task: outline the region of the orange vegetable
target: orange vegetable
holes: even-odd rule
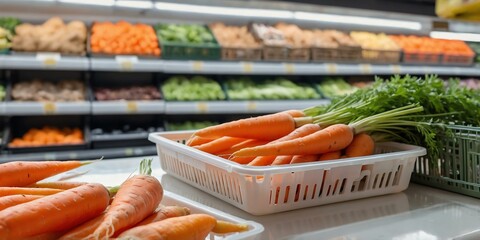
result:
[[[46,196],[47,195],[51,195],[62,192],[64,190],[59,189],[43,188],[36,188],[16,187],[0,187],[0,197],[22,194],[33,195],[42,195]]]
[[[170,239],[195,240],[205,239],[215,226],[217,221],[214,217],[204,214],[193,214],[189,215],[166,219],[130,229],[117,236],[119,240],[147,240]]]
[[[353,140],[350,144],[345,150],[345,155],[348,157],[356,157],[372,155],[374,153],[375,145],[373,138],[369,135],[365,133],[361,133],[354,136]]]
[[[268,141],[252,139],[249,139],[234,145],[230,148],[226,150],[217,153],[215,154],[222,157],[231,155],[234,152],[247,147],[251,147],[263,145],[268,143]]]
[[[284,136],[295,130],[295,120],[291,115],[282,112],[278,113],[233,121],[201,129],[195,132],[196,136],[211,138],[217,138],[226,136],[233,137],[250,139],[269,140],[274,140]]]
[[[196,136],[191,136],[193,137],[189,139],[186,144],[188,146],[194,146],[199,145],[210,142],[211,141],[215,139],[208,138],[204,138]]]
[[[41,182],[30,185],[29,187],[34,188],[44,188],[61,189],[65,190],[77,187],[83,185],[88,184],[85,182],[65,182],[59,181],[57,182]]]
[[[75,129],[65,128],[61,130],[56,128],[46,126],[40,129],[33,128],[29,130],[20,138],[15,138],[9,143],[9,147],[33,147],[45,145],[71,144],[80,144],[84,142],[83,135],[82,131],[76,127]]]
[[[8,208],[4,210],[0,211],[0,239],[20,239],[45,233],[62,231],[68,229],[84,222],[85,221],[98,215],[105,210],[109,202],[109,192],[103,185],[99,184],[90,183],[81,186],[25,203]]]
[[[232,146],[242,142],[246,140],[247,139],[241,138],[232,137],[224,136],[226,137],[221,137],[210,142],[200,145],[199,145],[193,147],[195,148],[202,151],[213,154],[226,150],[232,147]]]
[[[245,148],[234,153],[233,156],[238,157],[252,156],[291,155],[308,155],[319,154],[343,149],[351,143],[353,139],[353,132],[350,126],[343,124],[335,124],[307,136],[298,138],[292,140],[259,146],[251,148]]]
[[[291,161],[293,157],[292,155],[286,155],[284,156],[277,156],[274,160],[271,165],[282,165],[289,164]]]
[[[3,186],[18,187],[27,186],[35,183],[48,177],[86,165],[92,163],[92,161],[43,161],[37,162],[19,161],[11,162],[0,164],[0,176],[9,176],[7,177],[0,177],[0,187]]]
[[[165,220],[165,219],[170,218],[188,215],[190,214],[190,210],[189,209],[185,207],[175,206],[164,206],[159,208],[156,212],[152,214],[136,225],[136,227],[149,224],[155,222]]]
[[[222,234],[237,232],[242,232],[248,230],[248,225],[246,224],[238,224],[221,220],[217,220],[215,227],[212,230],[212,232]]]
[[[11,195],[2,197],[0,197],[0,211],[13,206],[31,201],[44,197],[41,195],[30,195],[19,194],[15,195]]]
[[[290,164],[301,163],[303,163],[317,161],[318,157],[318,155],[295,155],[297,156],[293,156],[291,162],[290,160]]]
[[[340,159],[342,152],[340,151],[332,151],[334,152],[330,152],[322,154],[320,156],[318,159],[318,161],[332,160],[336,159]]]

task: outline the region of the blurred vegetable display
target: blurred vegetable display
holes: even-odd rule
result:
[[[5,29],[13,33],[15,31],[15,27],[21,23],[22,22],[18,19],[13,17],[2,17],[4,18],[0,18],[0,27]]]
[[[0,84],[0,101],[3,101],[4,100],[6,95],[6,91],[4,86]]]
[[[330,78],[326,78],[321,82],[317,84],[316,84],[318,88],[325,97],[330,98],[336,97],[338,96],[342,96],[355,92],[358,88],[351,85],[341,78],[334,78],[328,77]]]
[[[80,144],[84,142],[83,132],[78,128],[61,128],[46,126],[42,128],[31,128],[22,136],[18,138],[14,138],[9,144],[9,147],[36,147],[50,145],[77,144]]]
[[[193,130],[200,129],[211,126],[219,124],[218,122],[210,121],[186,121],[182,122],[168,122],[167,127],[167,131],[171,131],[188,130]]]
[[[43,102],[48,101],[61,102],[84,101],[86,100],[86,87],[83,81],[75,80],[64,80],[56,82],[35,79],[30,81],[23,81],[15,83],[14,82],[11,94],[14,101],[36,101]]]
[[[225,95],[219,83],[213,80],[203,76],[196,76],[189,78],[182,76],[173,76],[168,79],[162,84],[161,88],[165,99],[173,101],[182,101],[205,100],[222,100],[226,99]]]
[[[129,86],[131,87],[111,88],[97,88],[95,91],[95,98],[100,101],[123,100],[152,100],[161,99],[161,95],[158,88],[151,86]]]
[[[320,96],[313,87],[305,84],[298,84],[288,79],[282,78],[267,79],[263,81],[254,81],[247,77],[239,77],[237,78],[231,78],[226,81],[226,87],[228,96],[230,100],[266,100],[289,99],[318,99]]]
[[[2,50],[9,49],[11,46],[11,42],[13,37],[11,31],[4,28],[0,27],[0,51]]]
[[[82,21],[72,21],[67,24],[59,17],[54,17],[39,25],[34,25],[27,23],[23,23],[15,27],[15,35],[12,42],[12,49],[16,51],[39,52],[58,52],[68,54],[76,54],[81,55],[86,53],[87,27]]]
[[[173,42],[185,43],[198,44],[203,44],[214,43],[214,37],[206,27],[202,25],[192,24],[161,24],[156,26],[158,35],[162,41]]]

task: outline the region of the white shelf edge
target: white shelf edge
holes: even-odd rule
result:
[[[11,101],[5,103],[5,115],[12,116],[40,115],[67,115],[86,114],[90,114],[91,110],[91,106],[89,101],[77,102],[19,102]]]
[[[155,101],[95,101],[91,102],[92,108],[92,115],[97,115],[120,114],[161,114],[165,112],[165,102],[162,100],[157,100]]]

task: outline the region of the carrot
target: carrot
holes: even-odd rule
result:
[[[244,148],[258,146],[263,145],[268,143],[268,141],[263,140],[249,139],[234,145],[230,148],[226,150],[216,153],[216,155],[221,156],[230,155],[234,152]]]
[[[315,132],[321,129],[320,125],[314,124],[306,124],[296,129],[287,135],[271,142],[267,144],[270,144],[287,141],[306,136]],[[261,156],[257,157],[248,164],[251,166],[266,166],[272,164],[275,159],[276,156]]]
[[[45,233],[29,237],[23,238],[20,240],[55,240],[59,238],[61,236],[62,232],[48,232],[50,233]]]
[[[196,240],[205,239],[215,226],[217,221],[214,217],[206,214],[193,214],[189,215],[171,218],[141,226],[130,229],[117,236],[119,240],[148,240],[171,239]]]
[[[230,160],[240,164],[247,164],[251,162],[255,157],[256,156],[248,156],[246,157],[241,157],[229,158]]]
[[[58,181],[54,182],[40,182],[33,184],[27,187],[34,188],[46,188],[61,189],[65,190],[80,186],[88,183],[84,182],[71,182]]]
[[[370,155],[374,153],[375,145],[373,138],[369,135],[365,133],[360,133],[356,135],[355,135],[352,142],[350,144],[345,150],[345,155],[349,157],[355,157],[366,156]]]
[[[195,148],[202,151],[213,154],[226,150],[230,148],[234,145],[242,142],[246,140],[242,138],[230,137],[222,137],[201,145],[194,146],[194,149]]]
[[[20,204],[35,200],[43,197],[42,195],[28,195],[18,194],[16,195],[12,195],[8,196],[0,197],[0,211],[7,208]]]
[[[288,114],[295,118],[300,117],[304,117],[306,116],[304,112],[300,110],[285,110],[287,111],[283,111],[283,112]]]
[[[186,145],[189,146],[194,146],[199,145],[210,142],[210,141],[215,140],[210,138],[205,138],[197,136],[193,136],[187,141]]]
[[[339,159],[341,156],[342,152],[340,151],[332,151],[334,152],[330,152],[322,154],[320,156],[318,159],[318,161],[322,161],[329,160]]]
[[[0,197],[22,194],[33,195],[44,195],[44,196],[48,195],[52,195],[63,191],[62,189],[42,188],[36,188],[16,187],[0,187]]]
[[[258,156],[260,157],[255,157],[252,161],[248,163],[248,166],[266,166],[272,164],[273,161],[275,160],[276,156]]]
[[[142,160],[140,168],[140,174],[127,179],[120,187],[103,220],[93,233],[88,236],[89,239],[102,239],[111,237],[118,231],[122,231],[135,225],[153,213],[158,206],[163,196],[163,189],[160,183],[156,177],[150,176],[151,172],[151,159],[149,160]]]
[[[58,238],[60,240],[70,240],[83,239],[87,239],[104,220],[105,216],[105,212],[104,212],[99,215],[82,224],[79,226],[74,227],[74,228],[69,230]]]
[[[81,186],[25,203],[8,208],[4,210],[0,211],[0,239],[19,239],[25,237],[33,236],[49,232],[57,232],[65,230],[80,224],[89,219],[96,216],[105,210],[109,202],[109,194],[107,189],[101,184],[90,183]]]
[[[318,157],[318,155],[295,155],[297,156],[293,156],[291,161],[290,164],[301,163],[303,163],[317,161]]]
[[[212,232],[222,234],[237,232],[242,232],[248,230],[248,228],[249,228],[247,224],[239,224],[225,221],[221,220],[217,220],[215,227],[212,230]]]
[[[34,162],[19,161],[15,162],[0,164],[0,176],[10,176],[0,178],[0,187],[21,187],[30,185],[35,183],[48,177],[86,165],[91,163],[94,161],[50,161]]]
[[[288,114],[283,112],[244,119],[229,122],[218,125],[207,127],[194,132],[196,136],[211,138],[216,138],[226,136],[250,139],[269,140],[275,140],[288,134],[294,130],[296,126],[294,118]]]
[[[153,222],[164,220],[168,218],[183,216],[191,214],[189,209],[185,207],[175,206],[164,206],[159,208],[156,212],[152,214],[136,225],[136,227],[149,224]]]
[[[271,165],[280,165],[289,164],[291,161],[293,157],[292,155],[287,155],[283,156],[277,156],[274,161],[273,161]]]
[[[353,131],[350,126],[343,124],[336,124],[306,136],[292,140],[259,146],[251,148],[247,148],[237,151],[232,155],[236,157],[253,156],[285,155],[306,155],[319,154],[343,149],[351,143],[353,139]]]

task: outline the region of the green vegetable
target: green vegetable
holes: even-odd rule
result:
[[[324,96],[328,98],[332,98],[338,96],[342,96],[355,92],[358,88],[355,87],[347,83],[344,79],[340,78],[327,78],[322,81],[322,82],[317,84],[318,89],[321,91]]]
[[[211,33],[205,26],[192,24],[193,25],[183,24],[185,25],[177,24],[161,24],[156,26],[157,32],[157,36],[164,41],[171,42],[185,43],[198,44],[211,44],[215,43],[214,37]]]
[[[287,79],[279,78],[256,82],[247,77],[241,77],[237,78],[231,78],[226,81],[226,86],[228,95],[231,100],[263,100],[286,99],[317,99],[321,97],[315,90],[315,89],[307,85],[297,84]]]
[[[7,49],[11,47],[12,35],[10,31],[1,27],[0,28],[0,50]]]
[[[189,79],[184,76],[175,76],[166,80],[161,87],[165,99],[175,101],[183,101],[206,100],[225,100],[225,95],[219,83],[211,79],[201,76],[196,76]]]
[[[5,18],[0,18],[0,27],[5,29],[13,33],[15,32],[15,27],[21,23],[19,19],[11,17],[3,17]]]

